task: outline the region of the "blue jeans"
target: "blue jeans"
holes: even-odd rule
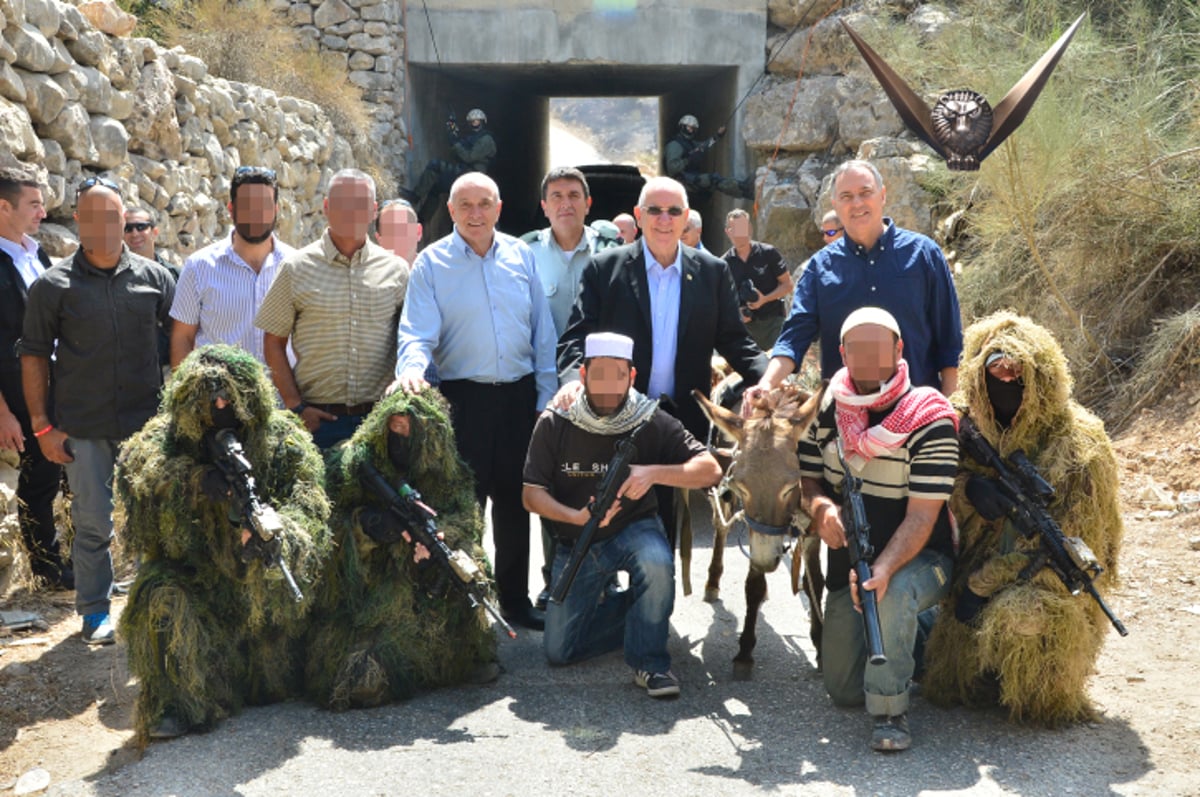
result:
[[[926,548],[891,577],[886,594],[878,606],[886,663],[881,665],[868,665],[862,615],[854,609],[849,586],[830,593],[827,598],[822,644],[824,686],[836,705],[845,706],[865,705],[871,716],[894,716],[908,711],[908,690],[916,665],[914,650],[918,635],[920,613],[936,605],[948,593],[952,561],[944,554]]]
[[[670,668],[670,657],[667,651],[669,620],[674,604],[674,558],[660,520],[656,516],[634,521],[613,538],[594,543],[587,553],[571,589],[562,604],[548,603],[543,640],[546,656],[551,664],[565,664],[585,659],[623,647],[625,660],[633,669],[665,674]],[[555,584],[570,558],[570,545],[558,544],[550,583]],[[612,576],[619,571],[629,572],[630,584],[626,591],[618,592],[607,589]]]
[[[323,451],[352,436],[365,419],[366,415],[353,415],[340,416],[334,421],[322,421],[320,425],[312,435],[315,444]]]
[[[72,494],[71,515],[74,532],[72,555],[75,577],[77,613],[84,615],[109,611],[111,591],[114,578],[110,546],[113,535],[112,513],[113,507],[112,478],[121,440],[70,438],[74,461],[64,465]]]

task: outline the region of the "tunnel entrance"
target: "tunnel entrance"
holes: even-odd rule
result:
[[[500,186],[503,208],[498,228],[515,236],[546,225],[539,204],[541,179],[550,166],[549,129],[551,99],[557,97],[654,97],[658,99],[658,152],[675,132],[679,117],[690,113],[700,118],[700,135],[707,137],[728,122],[737,101],[738,67],[729,66],[635,66],[611,64],[409,64],[408,120],[412,143],[409,162],[410,181],[414,181],[429,160],[451,156],[445,122],[452,111],[462,121],[470,108],[483,108],[498,149],[491,175]],[[711,251],[724,251],[723,216],[739,202],[717,193],[688,198],[705,219],[704,243]],[[744,177],[744,153],[735,148],[736,135],[727,135],[710,152],[705,169]],[[427,220],[426,243],[448,233],[452,227],[442,202],[436,215]],[[601,213],[598,198],[591,218],[610,218],[618,211]]]

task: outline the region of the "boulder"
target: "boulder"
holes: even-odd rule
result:
[[[899,136],[905,129],[905,125],[884,92],[873,80],[868,83],[866,78],[855,74],[843,77],[838,81],[837,90],[842,99],[837,108],[837,127],[841,151],[855,152],[864,140],[876,138]]]
[[[306,3],[294,3],[287,6],[286,11],[286,17],[287,21],[291,26],[296,27],[313,24],[314,18],[313,7]]]
[[[853,13],[845,15],[830,15],[807,30],[798,31],[784,42],[786,34],[773,37],[767,47],[773,54],[782,43],[782,47],[768,68],[769,72],[794,76],[802,72],[804,76],[842,74],[856,64],[861,63],[861,56],[841,25],[841,19],[845,19],[862,35],[870,41],[874,25],[872,19],[864,14]]]
[[[754,149],[774,150],[777,144],[785,151],[809,152],[828,149],[837,135],[837,108],[841,101],[837,88],[839,77],[822,76],[801,80],[798,92],[794,80],[766,80],[764,89],[751,96],[746,104],[742,131],[745,144]],[[786,114],[790,104],[792,113]]]
[[[77,63],[87,66],[97,66],[110,50],[107,37],[99,31],[92,29],[87,29],[79,33],[76,39],[66,43],[67,49]]]
[[[34,26],[47,37],[55,36],[59,29],[62,18],[58,4],[53,0],[25,0],[25,21]]]
[[[371,36],[364,33],[351,35],[347,40],[349,46],[351,50],[359,50],[374,55],[380,55],[388,53],[393,49],[390,37],[383,37]]]
[[[24,84],[18,74],[8,63],[0,61],[0,96],[18,103],[24,103],[26,99],[26,92]]]
[[[66,159],[64,151],[61,145],[56,141],[52,139],[42,139],[41,142],[44,152],[43,163],[48,171],[52,173],[60,174],[65,170],[66,164]]]
[[[81,103],[69,101],[50,123],[39,126],[44,135],[62,143],[66,155],[83,163],[95,163],[98,155],[92,140],[89,115]]]
[[[59,114],[68,101],[67,92],[50,76],[38,73],[33,73],[18,69],[14,70],[21,81],[26,94],[25,107],[29,115],[35,123],[48,123]]]
[[[788,29],[800,25],[810,25],[832,9],[840,5],[840,0],[768,0],[767,7],[769,22],[773,25]]]
[[[73,254],[78,247],[78,239],[72,231],[61,225],[44,221],[40,224],[37,236],[38,241],[47,254],[54,258],[62,258]]]
[[[0,99],[0,143],[18,159],[26,161],[42,161],[44,157],[44,148],[35,131],[32,120],[24,107],[4,99]]]
[[[49,72],[58,60],[55,49],[37,27],[29,23],[6,27],[3,35],[16,54],[14,65],[33,72]]]
[[[104,33],[118,37],[128,36],[137,25],[137,17],[124,11],[112,0],[86,0],[78,5],[79,10],[92,24],[96,28]]]
[[[139,82],[134,97],[133,111],[126,120],[126,127],[130,135],[129,148],[152,159],[179,159],[183,150],[178,119],[175,113],[175,83],[165,60],[147,62],[142,68]]]
[[[125,161],[128,151],[129,136],[123,125],[118,121],[107,116],[95,115],[90,118],[89,125],[93,142],[96,152],[96,156],[92,163],[102,169],[113,169]]]
[[[313,23],[318,27],[323,29],[358,17],[358,13],[343,0],[324,0],[318,7],[313,15]]]

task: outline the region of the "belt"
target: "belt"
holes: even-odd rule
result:
[[[323,404],[310,402],[306,405],[338,416],[358,416],[367,414],[374,408],[374,402],[366,402],[358,404],[349,405],[345,404]]]

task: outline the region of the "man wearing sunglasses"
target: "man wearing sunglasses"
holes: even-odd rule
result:
[[[790,313],[773,348],[771,361],[761,382],[746,392],[751,399],[774,388],[796,369],[813,341],[820,343],[821,377],[828,380],[840,369],[839,336],[842,323],[854,311],[863,306],[877,306],[889,312],[900,324],[912,385],[934,387],[949,396],[957,387],[957,366],[962,347],[962,324],[956,291],[947,261],[936,243],[925,235],[900,228],[883,214],[887,191],[877,168],[866,160],[850,160],[837,167],[832,174],[831,202],[846,235],[815,253],[799,277]],[[745,412],[753,403],[745,401]]]
[[[229,235],[192,254],[185,262],[171,311],[175,323],[172,331],[171,362],[174,368],[194,349],[206,344],[221,343],[238,346],[266,365],[262,332],[254,324],[254,319],[275,278],[282,261],[295,251],[275,235],[279,205],[276,173],[270,169],[254,166],[242,166],[235,171],[231,184],[228,208],[234,227]]]
[[[46,459],[65,466],[73,493],[71,513],[75,533],[72,556],[75,574],[77,612],[83,616],[83,640],[90,644],[110,644],[115,640],[109,613],[113,576],[110,545],[113,534],[112,478],[119,446],[156,413],[162,381],[157,355],[156,328],[168,319],[175,283],[167,269],[130,251],[123,240],[124,208],[118,187],[108,179],[92,177],[82,181],[77,192],[76,218],[80,245],[75,254],[48,269],[29,289],[27,309],[17,350],[21,358],[23,388],[36,441]],[[53,374],[53,402],[49,398]]]
[[[180,275],[179,269],[161,258],[156,245],[159,229],[152,210],[135,206],[126,208],[124,230],[124,240],[129,249],[137,255],[153,261],[166,268],[177,283]],[[158,332],[159,361],[166,377],[170,364],[170,342],[173,322],[169,319],[165,324],[160,325]]]
[[[22,331],[29,288],[51,265],[50,258],[33,238],[46,214],[41,185],[31,174],[9,171],[0,172],[0,450],[18,451],[20,458],[20,474],[17,488],[19,524],[34,576],[53,589],[74,589],[74,575],[61,556],[54,519],[53,502],[61,481],[61,467],[44,456],[37,444],[22,388],[20,360],[14,349]]]
[[[561,382],[577,382],[579,368],[584,362],[584,341],[591,332],[606,331],[626,335],[634,340],[635,388],[654,399],[666,396],[674,414],[697,440],[707,438],[708,421],[692,395],[693,388],[707,394],[711,384],[711,355],[715,348],[750,385],[758,382],[768,362],[741,322],[732,275],[723,259],[681,245],[681,237],[688,220],[688,197],[683,185],[668,177],[655,177],[645,184],[634,212],[643,234],[642,240],[595,255],[583,272],[580,291],[567,328],[558,345],[558,365]],[[659,511],[672,542],[675,538],[672,488],[659,488]],[[560,389],[560,398],[570,391],[579,392],[578,384]]]

